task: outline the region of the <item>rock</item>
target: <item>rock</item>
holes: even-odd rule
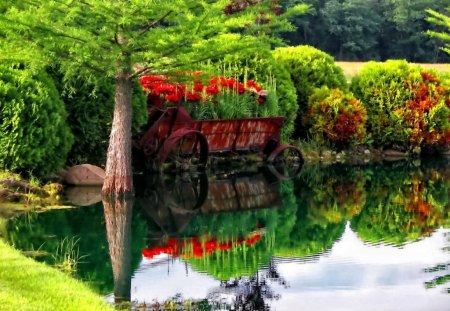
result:
[[[70,203],[77,206],[87,206],[92,205],[101,201],[102,200],[101,193],[101,187],[97,186],[82,186],[80,187],[71,187],[66,190],[65,194]]]
[[[100,167],[88,164],[83,164],[81,165],[77,165],[72,167],[68,169],[65,178],[66,183],[73,185],[80,186],[102,186],[105,178],[105,171]]]
[[[390,149],[388,149],[383,151],[383,155],[386,157],[395,158],[401,158],[406,157],[406,153],[401,151]]]

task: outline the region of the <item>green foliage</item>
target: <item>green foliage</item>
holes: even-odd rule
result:
[[[100,165],[104,165],[111,127],[114,105],[114,79],[102,76],[91,76],[89,80],[79,77],[70,77],[65,81],[63,74],[56,68],[50,68],[50,72],[60,93],[68,114],[68,123],[74,136],[74,143],[69,153],[68,160],[68,164],[75,164],[88,163]],[[147,98],[138,82],[134,80],[133,87],[133,96],[132,100],[133,110],[133,133],[138,133],[141,127],[147,123]]]
[[[411,149],[415,147],[432,146],[439,144],[447,144],[450,140],[448,123],[450,114],[448,98],[449,89],[435,74],[423,70],[419,67],[410,65],[405,61],[388,61],[384,63],[368,62],[359,74],[353,78],[351,88],[357,98],[363,102],[367,110],[368,117],[367,124],[367,129],[375,146],[390,147],[405,149]]]
[[[437,31],[429,30],[428,29],[427,34],[433,37],[435,37],[442,40],[446,42],[450,41],[450,33],[449,35],[450,27],[450,17],[444,14],[437,12],[436,11],[431,9],[427,9],[426,11],[428,15],[427,21],[433,24],[440,26],[441,28],[445,28],[445,31],[441,31],[435,30]],[[446,43],[443,49],[446,53],[450,54],[450,44]]]
[[[59,170],[65,164],[67,155],[72,145],[73,137],[66,122],[67,114],[63,103],[52,80],[46,73],[41,71],[35,72],[22,66],[4,63],[0,65],[0,167],[16,171],[29,172],[37,176],[42,176]]]
[[[235,247],[228,251],[216,251],[211,255],[207,255],[200,258],[191,258],[187,259],[194,269],[201,272],[205,272],[219,280],[227,281],[233,278],[238,278],[244,276],[251,276],[258,272],[261,266],[269,264],[273,246],[270,241],[263,237],[264,239],[251,246],[248,246],[244,243]]]
[[[122,2],[97,0],[87,2],[71,1],[52,1],[40,0],[21,4],[11,3],[4,6],[7,13],[2,14],[0,21],[1,32],[8,40],[2,40],[0,47],[3,51],[16,52],[15,57],[41,63],[60,62],[63,71],[69,75],[88,77],[93,74],[103,74],[114,78],[120,68],[130,70],[135,63],[149,69],[154,73],[165,73],[177,71],[184,68],[191,69],[207,59],[222,57],[249,48],[258,48],[272,41],[270,31],[288,31],[293,29],[287,18],[305,11],[306,5],[293,6],[284,16],[277,16],[269,10],[273,1],[265,0],[238,13],[228,15],[224,13],[225,7],[230,4],[228,0],[221,0],[194,2],[190,0],[157,1],[150,4],[148,0],[132,0],[124,6]],[[257,18],[263,12],[272,22],[267,24],[257,23]]]
[[[346,79],[341,68],[336,65],[333,58],[326,53],[309,46],[298,46],[294,47],[278,48],[274,50],[274,55],[277,61],[284,66],[289,72],[297,91],[297,96],[299,108],[299,112],[301,115],[306,112],[308,99],[312,94],[315,88],[319,88],[326,85],[330,88],[339,88],[343,90],[348,90]],[[296,130],[300,129],[299,119],[297,119]]]
[[[361,102],[353,97],[351,94],[345,93],[338,89],[331,90],[326,87],[322,87],[314,92],[310,98],[309,103],[309,109],[307,113],[304,117],[304,124],[308,125],[311,137],[321,143],[328,141],[339,147],[346,147],[360,143],[365,139],[366,132],[365,129],[365,122],[367,118],[366,111]]]
[[[257,52],[235,55],[230,55],[223,60],[223,66],[230,75],[238,76],[242,79],[251,79],[261,83],[263,86],[272,84],[275,86],[276,96],[276,102],[278,110],[276,113],[282,116],[286,119],[282,132],[282,136],[286,141],[291,136],[294,130],[296,116],[298,108],[296,90],[289,73],[283,64],[277,62],[271,52],[267,50],[261,50]],[[271,91],[268,95],[271,96]]]

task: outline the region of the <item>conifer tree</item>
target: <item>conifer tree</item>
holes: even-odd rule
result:
[[[427,12],[430,16],[427,19],[429,22],[437,25],[446,28],[446,30],[441,32],[437,31],[430,31],[432,30],[427,31],[428,35],[444,40],[442,41],[450,42],[450,16],[437,12],[433,10],[427,10]],[[446,43],[444,47],[442,48],[446,53],[450,54],[450,43]]]
[[[162,74],[194,68],[196,63],[212,58],[250,48],[266,47],[271,40],[269,34],[273,30],[288,30],[293,28],[286,20],[292,15],[304,12],[306,7],[302,5],[295,6],[280,17],[276,6],[279,1],[257,0],[54,0],[24,0],[0,4],[0,56],[21,61],[27,60],[33,65],[59,63],[67,77],[74,76],[107,75],[116,78],[114,114],[107,157],[106,176],[103,188],[103,195],[115,196],[133,192],[131,158],[131,80],[146,71],[155,74]]]

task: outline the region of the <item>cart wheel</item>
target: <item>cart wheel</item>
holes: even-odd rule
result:
[[[208,146],[205,137],[198,131],[187,129],[181,129],[174,132],[165,142],[160,152],[160,163],[163,170],[185,171],[193,169],[193,168],[202,169],[206,167],[208,154]]]
[[[299,149],[294,146],[290,145],[281,145],[276,148],[269,156],[267,159],[270,165],[269,168],[272,173],[276,176],[281,179],[288,179],[294,177],[299,173],[301,168],[303,164],[303,158],[301,153]]]
[[[183,175],[170,176],[165,181],[165,189],[167,189],[166,201],[170,202],[170,207],[172,210],[181,212],[186,211],[197,211],[204,203],[208,195],[208,179],[206,174],[202,174],[192,175],[188,173],[181,174]]]

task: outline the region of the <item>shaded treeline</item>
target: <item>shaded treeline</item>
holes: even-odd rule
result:
[[[436,29],[436,26],[429,23],[425,20],[427,16],[426,9],[432,9],[439,12],[444,13],[446,8],[450,7],[450,0],[437,1],[433,0],[290,0],[284,2],[301,2],[309,4],[311,8],[308,14],[297,17],[294,23],[298,28],[296,32],[286,33],[284,37],[289,45],[309,44],[332,55],[338,60],[359,61],[395,59],[406,59],[412,62],[448,62],[450,57],[439,49],[444,44],[430,37],[424,32],[430,29]]]

